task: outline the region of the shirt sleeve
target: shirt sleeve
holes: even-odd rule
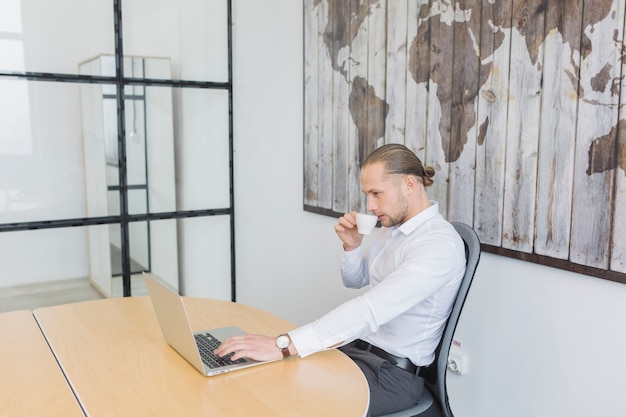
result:
[[[369,283],[369,277],[367,265],[367,257],[362,254],[361,245],[355,249],[351,251],[343,253],[341,260],[341,275],[344,285],[349,288],[361,288]]]
[[[429,242],[418,247],[408,248],[405,259],[393,273],[361,295],[342,304],[317,320],[289,332],[291,338],[300,356],[304,357],[316,352],[335,347],[358,338],[365,337],[375,332],[383,325],[432,295],[448,282],[452,266],[447,255],[451,249]],[[363,266],[353,260],[349,259],[349,268],[342,270],[344,281],[351,282]],[[360,255],[346,252],[346,258]]]
[[[367,301],[364,297],[360,296],[348,301],[342,304],[317,320],[289,332],[289,335],[300,356],[305,357],[316,352],[340,346],[346,342],[353,340],[355,334],[368,334],[374,331],[369,325],[375,322],[374,318],[370,316],[371,308],[367,305]]]

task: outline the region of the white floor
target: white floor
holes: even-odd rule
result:
[[[0,312],[20,310],[32,310],[38,308],[83,301],[100,299],[104,298],[99,292],[90,285],[88,279],[74,279],[41,284],[34,284],[4,288],[0,288]]]
[[[0,312],[23,310],[33,310],[38,308],[84,301],[94,300],[106,298],[100,292],[90,285],[89,280],[85,279],[73,279],[40,284],[34,284],[19,286],[0,288]],[[135,296],[147,295],[147,291],[141,275],[132,275],[131,280],[131,293]],[[123,297],[121,277],[112,278],[112,297]]]

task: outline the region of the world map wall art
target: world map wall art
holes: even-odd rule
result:
[[[434,185],[427,190],[431,199],[438,201],[444,218],[469,224],[477,231],[485,251],[626,283],[626,74],[624,39],[626,0],[472,0],[462,1],[428,0],[304,0],[304,210],[337,217],[350,210],[365,211],[365,200],[359,185],[360,165],[366,155],[381,144],[401,142],[413,150],[425,164],[435,167]]]

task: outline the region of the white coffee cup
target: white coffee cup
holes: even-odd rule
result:
[[[376,216],[368,214],[361,213],[357,213],[356,218],[357,229],[358,233],[365,235],[369,235],[374,228],[378,220]]]

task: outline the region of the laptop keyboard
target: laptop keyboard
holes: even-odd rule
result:
[[[195,334],[194,336],[203,362],[211,369],[218,368],[224,366],[247,362],[243,358],[232,361],[230,358],[233,354],[232,353],[224,357],[219,357],[212,352],[222,343],[213,336],[209,334]]]

